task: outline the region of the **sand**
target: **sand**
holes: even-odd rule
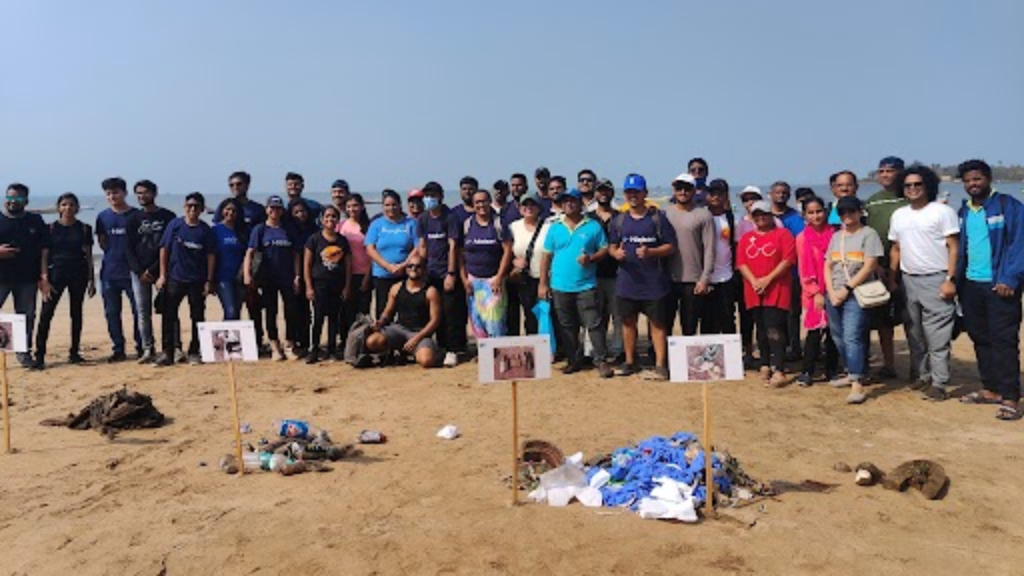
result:
[[[238,367],[241,417],[255,428],[245,439],[255,443],[276,417],[307,418],[346,441],[368,427],[387,433],[389,443],[364,447],[364,457],[337,463],[333,472],[289,477],[266,473],[231,478],[217,468],[218,459],[233,448],[227,367],[218,365],[158,369],[133,363],[65,366],[68,322],[63,304],[52,337],[50,367],[42,374],[11,368],[13,442],[19,453],[0,456],[0,573],[5,574],[496,574],[1020,574],[1024,569],[1024,506],[1020,500],[1022,423],[997,422],[992,407],[926,402],[900,385],[874,387],[865,406],[845,406],[845,392],[822,386],[768,390],[752,380],[712,386],[715,443],[737,455],[751,474],[763,480],[814,481],[838,484],[832,493],[787,493],[756,506],[722,511],[718,519],[691,526],[644,520],[628,511],[530,505],[511,508],[504,480],[510,466],[510,386],[477,384],[476,364],[430,371],[409,367],[357,371],[342,364],[257,363]],[[522,437],[551,440],[567,451],[593,455],[654,434],[701,430],[701,387],[624,378],[602,381],[591,372],[522,384],[519,389]],[[127,432],[110,442],[95,432],[40,427],[38,421],[76,411],[94,397],[126,385],[150,395],[171,421],[161,429]],[[853,475],[834,472],[833,463],[871,460],[885,470],[911,458],[932,458],[943,465],[953,481],[945,500],[927,501],[918,494],[854,486]],[[109,353],[100,300],[88,301],[84,355],[98,360]],[[969,339],[956,341],[955,380],[971,390],[978,385]],[[455,423],[464,436],[451,442],[434,437],[437,429]],[[899,369],[906,373],[906,346],[899,346]]]

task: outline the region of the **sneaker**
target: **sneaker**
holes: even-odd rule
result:
[[[127,360],[127,355],[122,351],[118,351],[120,352],[115,352],[110,356],[106,359],[106,363],[110,364],[123,362]]]
[[[313,348],[308,353],[305,360],[306,364],[312,365],[319,362],[319,351],[317,348]]]
[[[165,353],[160,353],[153,362],[153,367],[165,367],[172,366],[174,362],[173,358],[169,354]]]
[[[638,372],[638,366],[624,362],[614,369],[614,376],[630,376]]]
[[[846,404],[857,405],[862,404],[866,401],[867,397],[863,392],[851,392],[846,399]]]
[[[842,388],[851,386],[851,382],[848,376],[837,376],[828,382],[830,387],[837,388]]]
[[[916,378],[909,385],[910,390],[914,391],[925,392],[930,386],[930,382]]]
[[[155,351],[151,348],[145,349],[138,359],[138,364],[147,364],[151,363],[155,360],[156,356]]]
[[[188,354],[187,359],[189,365],[199,365],[202,363],[201,356],[198,354]]]
[[[758,368],[758,362],[753,356],[749,354],[745,354],[743,357],[743,365],[746,370],[754,370]]]
[[[38,353],[35,358],[31,360],[30,364],[27,368],[30,370],[39,371],[44,370],[45,364],[43,356]]]
[[[85,363],[86,359],[76,352],[69,353],[68,363],[74,365]]]
[[[174,362],[177,363],[183,364],[188,362],[188,355],[179,347],[174,354]]]
[[[598,366],[598,371],[599,377],[605,379],[610,378],[615,374],[611,366],[608,362],[601,362]]]
[[[458,358],[456,352],[447,352],[444,358],[443,366],[447,368],[452,368],[458,366]]]
[[[567,363],[561,370],[564,375],[568,375],[576,373],[581,370],[581,365],[578,363]]]
[[[894,379],[898,377],[894,369],[890,367],[883,367],[874,372],[873,378],[877,380],[885,380]]]
[[[666,367],[657,367],[656,367],[642,371],[640,375],[642,380],[651,381],[665,381],[669,379],[669,374]]]
[[[309,353],[307,348],[301,346],[293,347],[292,351],[296,359],[302,359],[306,357]]]
[[[923,399],[939,402],[946,400],[948,398],[948,394],[943,386],[935,385],[930,385],[922,394]]]
[[[807,372],[801,372],[796,379],[796,383],[801,387],[809,387],[813,385],[813,381],[811,375]]]
[[[24,368],[29,369],[33,366],[34,362],[31,354],[27,352],[17,352],[16,355],[17,362]]]

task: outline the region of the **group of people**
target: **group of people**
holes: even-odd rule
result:
[[[79,363],[83,299],[96,293],[92,256],[94,236],[103,251],[99,282],[112,348],[109,363],[128,359],[121,319],[124,294],[132,309],[136,358],[142,363],[198,362],[197,323],[205,319],[205,296],[217,295],[226,320],[239,319],[244,307],[265,353],[279,360],[340,358],[346,337],[359,315],[373,319],[361,334],[368,353],[409,357],[424,367],[457,365],[468,353],[467,326],[476,339],[537,333],[548,312],[565,374],[593,366],[602,378],[640,373],[648,379],[667,380],[667,338],[678,322],[682,335],[736,333],[742,334],[745,362],[771,387],[792,381],[786,365],[797,365],[795,382],[806,387],[821,377],[835,387],[851,387],[847,402],[864,403],[870,331],[878,331],[882,363],[874,378],[895,378],[894,327],[904,324],[911,355],[911,384],[932,401],[948,397],[950,352],[955,327],[962,324],[974,342],[983,390],[961,397],[961,402],[998,405],[999,419],[1021,419],[1018,351],[1024,260],[1024,209],[1014,197],[993,191],[991,168],[982,160],[965,161],[958,170],[969,198],[959,212],[938,199],[939,177],[930,169],[890,157],[881,160],[875,177],[883,189],[864,201],[857,197],[858,179],[850,170],[830,176],[831,200],[779,180],[765,194],[752,185],[739,192],[743,210],[732,208],[727,181],[708,178],[708,162],[696,157],[672,183],[673,195],[664,210],[649,198],[645,177],[633,173],[624,178],[620,203],[613,183],[584,168],[573,186],[545,168],[535,170],[532,193],[527,175],[518,173],[486,190],[468,175],[459,182],[459,201],[448,206],[442,185],[432,181],[403,197],[390,189],[382,193],[382,214],[370,219],[364,199],[343,180],[334,181],[327,206],[303,197],[304,179],[293,172],[285,177],[285,195],[271,195],[263,205],[249,198],[250,175],[239,171],[228,177],[230,195],[215,208],[211,225],[204,221],[206,199],[197,191],[186,196],[181,217],[158,205],[158,185],[143,179],[133,186],[138,208],[128,205],[126,181],[112,177],[101,184],[110,206],[97,216],[94,228],[78,220],[79,200],[70,192],[57,199],[58,220],[48,225],[27,209],[29,189],[20,183],[9,185],[0,225],[0,307],[13,293],[15,308],[33,328],[37,293],[43,297],[33,353],[18,356],[25,367],[44,369],[51,319],[65,290],[71,302],[71,363]],[[186,298],[193,329],[186,354],[181,343],[178,309]],[[652,367],[641,369],[639,316],[646,317]],[[159,353],[152,321],[154,311],[162,316]],[[284,335],[278,325],[278,308],[283,309]]]

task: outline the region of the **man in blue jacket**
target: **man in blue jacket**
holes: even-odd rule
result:
[[[975,404],[999,404],[997,418],[1001,420],[1020,420],[1023,415],[1019,403],[1021,392],[1020,381],[1019,334],[1022,317],[1021,288],[1024,283],[1024,205],[1009,195],[999,194],[991,188],[992,174],[990,166],[982,160],[968,160],[959,166],[958,173],[970,198],[959,210],[961,225],[957,276],[960,284],[959,294],[966,329],[975,346],[977,362],[983,386],[982,390],[962,397],[961,402]]]

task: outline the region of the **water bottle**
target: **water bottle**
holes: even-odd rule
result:
[[[313,439],[322,434],[323,432],[313,427],[306,421],[294,419],[280,419],[272,421],[272,431],[283,438]]]
[[[245,452],[243,455],[244,469],[247,471],[266,471],[271,470],[271,462],[274,456],[276,455],[270,452]]]

